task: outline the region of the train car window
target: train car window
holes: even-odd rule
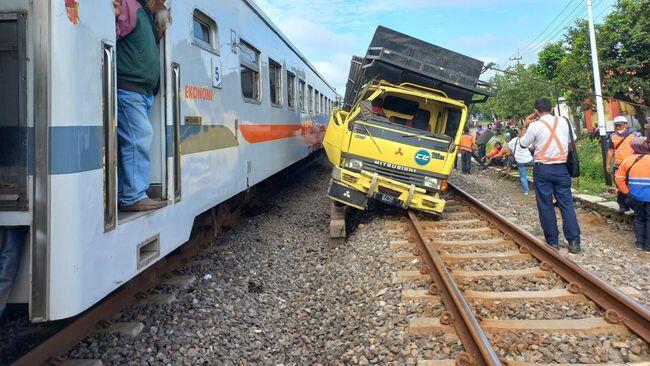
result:
[[[287,104],[290,109],[295,109],[296,102],[295,99],[295,86],[296,88],[295,81],[295,75],[290,72],[287,71]]]
[[[306,85],[305,81],[301,80],[299,80],[298,87],[298,104],[300,111],[306,111],[305,104],[305,97],[306,99],[305,90],[305,85]]]
[[[307,101],[308,114],[313,114],[314,110],[313,97],[313,88],[312,86],[308,86]]]
[[[218,50],[217,39],[218,41],[217,32],[217,24],[209,16],[198,10],[194,10],[193,17],[192,31],[194,43],[202,48],[206,48],[211,51],[215,51]]]
[[[275,106],[282,106],[282,66],[278,63],[269,58],[269,75],[270,95],[271,103]]]
[[[320,112],[320,107],[319,103],[320,95],[318,91],[316,89],[315,93],[314,100],[315,107],[314,105],[314,110],[315,114],[319,114]]]
[[[245,100],[250,101],[259,102],[261,98],[260,89],[260,68],[259,66],[260,52],[248,43],[242,40],[240,40],[239,50],[240,48],[240,69],[242,93]]]
[[[320,104],[320,110],[322,114],[324,114],[326,113],[325,108],[324,97],[321,93],[319,102]]]

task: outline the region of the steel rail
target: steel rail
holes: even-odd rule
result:
[[[496,229],[503,233],[506,239],[510,239],[519,245],[522,253],[529,253],[539,260],[543,269],[550,270],[556,273],[569,283],[568,290],[575,293],[582,293],[592,300],[606,311],[605,316],[606,320],[611,323],[622,323],[647,342],[650,342],[650,310],[585,269],[572,260],[564,256],[516,224],[510,221],[500,214],[479,201],[474,197],[453,184],[449,184],[449,190],[457,195],[470,205],[470,210],[476,213],[494,225]]]
[[[235,223],[252,199],[273,195],[278,191],[277,187],[291,183],[301,173],[320,159],[322,152],[318,152],[290,166],[245,191],[214,207],[195,218],[195,223],[188,241],[126,283],[88,310],[74,318],[56,333],[12,362],[12,366],[28,366],[48,364],[57,365],[64,363],[63,355],[92,332],[108,327],[111,316],[128,307],[147,296],[146,291],[161,283],[169,273],[182,268],[191,257],[200,253],[216,238],[222,229]],[[223,208],[223,212],[217,210]]]
[[[478,321],[451,276],[438,252],[432,245],[413,211],[408,211],[409,220],[419,252],[424,263],[420,273],[428,273],[434,281],[430,288],[430,294],[439,295],[449,315],[441,317],[441,324],[453,323],[455,329],[466,350],[467,354],[459,354],[456,359],[456,364],[484,366],[502,365],[501,361],[489,342]]]
[[[165,274],[178,269],[185,263],[186,259],[200,252],[202,246],[213,239],[210,230],[204,230],[196,235],[173,254],[159,261],[130,281],[127,286],[124,286],[112,294],[106,299],[80,315],[68,325],[12,363],[13,366],[29,366],[47,364],[59,364],[64,361],[60,357],[82,340],[92,332],[110,324],[106,321],[113,315],[133,304],[139,300],[139,295],[144,291],[157,285],[164,280]]]

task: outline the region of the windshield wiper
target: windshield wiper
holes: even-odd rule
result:
[[[376,142],[374,138],[367,127],[367,126],[362,123],[361,124],[361,125],[364,129],[367,134],[368,135],[375,146],[380,153],[381,154],[383,154],[381,150]]]

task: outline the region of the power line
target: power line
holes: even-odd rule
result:
[[[558,35],[564,32],[565,28],[570,24],[571,24],[586,11],[586,7],[580,11],[576,12],[576,10],[579,10],[581,4],[579,1],[576,5],[571,12],[567,15],[556,29],[557,31],[554,33],[550,33],[543,39],[538,43],[531,49],[529,49],[526,53],[522,55],[525,58],[529,57],[531,54],[535,55],[535,52],[542,47],[549,41],[553,39]],[[573,18],[570,17],[575,14]]]
[[[536,45],[536,47],[530,50],[523,55],[525,62],[532,60],[536,55],[537,57],[537,52],[547,44],[543,41]],[[586,6],[582,11],[577,14],[573,19],[571,19],[569,23],[565,24],[565,27],[558,30],[548,41],[549,42],[553,40],[564,32],[567,26],[571,24],[577,19],[585,15],[586,11]],[[604,13],[608,9],[614,5],[613,3],[607,6],[599,13],[597,17]],[[601,0],[596,6],[596,8],[601,6],[601,5],[605,4],[605,0]]]
[[[571,87],[558,85],[557,84],[547,80],[543,80],[530,76],[525,76],[513,71],[500,69],[492,66],[488,66],[485,68],[499,72],[521,78],[525,78],[533,81],[549,85],[562,89],[566,89],[578,92],[592,96],[599,96],[606,99],[618,99],[613,97],[607,96],[603,94],[597,94],[592,91],[589,91]],[[625,100],[624,102],[632,105],[640,107],[646,109],[650,109],[650,107],[645,105]]]
[[[517,53],[525,51],[528,47],[547,31],[555,22],[566,10],[575,0],[571,0],[553,20],[548,24],[544,30],[540,33],[531,41],[526,45],[520,49],[518,49]],[[514,54],[510,56],[514,56]]]

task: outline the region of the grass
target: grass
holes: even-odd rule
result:
[[[611,198],[607,191],[607,187],[605,184],[602,156],[600,142],[597,140],[591,140],[586,138],[577,142],[577,148],[580,160],[581,177],[574,179],[574,187],[577,191],[606,198]]]
[[[577,142],[577,147],[580,160],[581,175],[579,178],[575,178],[573,188],[578,192],[602,197],[608,199],[613,199],[612,195],[608,192],[608,188],[605,183],[600,142],[597,140],[592,140],[585,138]],[[501,141],[507,146],[503,135],[498,135],[488,142],[486,152],[490,151],[495,141]]]

